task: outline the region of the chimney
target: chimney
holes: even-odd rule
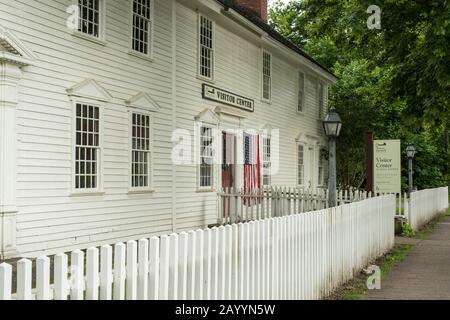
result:
[[[268,17],[268,0],[234,0],[237,4],[250,10],[253,12],[266,23],[267,23]]]

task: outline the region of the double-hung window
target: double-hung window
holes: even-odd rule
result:
[[[198,73],[200,77],[210,80],[213,80],[214,76],[214,21],[211,20],[200,14],[199,17],[199,47],[198,51],[199,57],[199,68]]]
[[[200,189],[212,189],[213,185],[213,164],[214,160],[213,141],[213,131],[212,127],[204,126],[200,126],[200,146],[199,150],[200,152],[199,158],[200,162],[199,167],[199,185]]]
[[[75,189],[78,191],[94,191],[99,189],[100,154],[100,111],[98,106],[88,104],[76,103],[76,126],[75,165]]]
[[[152,4],[153,0],[133,0],[132,33],[132,42],[131,46],[132,52],[144,55],[150,57],[152,52],[152,40],[153,12],[153,8]]]
[[[303,72],[299,72],[298,75],[298,93],[297,110],[298,112],[302,112],[304,111],[305,99],[305,75]]]
[[[104,0],[78,0],[79,17],[78,20],[78,32],[85,35],[95,38],[103,39],[104,21]]]
[[[263,180],[263,186],[267,186],[271,184],[271,138],[269,137],[263,137]]]
[[[151,152],[151,119],[149,115],[140,113],[133,112],[132,115],[131,156],[131,190],[143,190],[151,188]]]
[[[325,113],[325,85],[319,81],[317,89],[318,109],[319,118],[321,119],[324,117]]]
[[[324,151],[323,148],[320,152],[319,157],[318,179],[318,185],[322,187],[325,187],[327,182],[328,176],[327,165],[327,161],[324,155]]]
[[[271,99],[272,75],[272,57],[270,53],[264,50],[263,49],[262,60],[262,96],[263,100],[268,101],[272,100]]]
[[[303,186],[304,184],[304,178],[305,168],[304,163],[305,163],[304,159],[305,155],[305,146],[302,144],[298,144],[297,149],[297,183],[299,186]]]

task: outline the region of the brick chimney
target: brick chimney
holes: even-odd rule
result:
[[[236,3],[242,6],[247,8],[252,11],[260,18],[265,22],[267,23],[268,17],[268,0],[234,0],[235,2]]]

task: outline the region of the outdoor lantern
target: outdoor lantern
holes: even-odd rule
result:
[[[409,143],[406,149],[407,157],[410,159],[414,158],[415,153],[415,149],[413,145],[413,144]]]
[[[342,121],[339,115],[336,111],[334,107],[332,107],[329,112],[324,118],[322,121],[323,123],[324,130],[326,135],[331,138],[335,138],[339,136],[342,126]]]
[[[415,153],[415,149],[412,143],[409,143],[406,149],[406,151],[408,159],[408,182],[409,186],[408,187],[409,193],[413,192],[413,160]]]
[[[333,106],[329,112],[322,121],[325,133],[328,138],[329,148],[329,159],[328,164],[329,168],[328,191],[328,207],[334,207],[337,205],[336,184],[337,186],[336,171],[336,139],[339,135],[342,127],[342,121],[335,108]]]

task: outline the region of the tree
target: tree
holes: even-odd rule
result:
[[[449,180],[448,163],[448,139],[450,90],[450,19],[450,2],[441,0],[420,1],[392,0],[365,1],[349,0],[303,0],[291,2],[287,7],[279,2],[270,10],[270,21],[277,30],[333,71],[338,77],[338,82],[330,89],[330,100],[336,107],[344,122],[342,133],[338,143],[345,148],[338,149],[338,178],[341,186],[359,187],[365,175],[363,134],[366,129],[373,129],[378,139],[396,138],[417,143],[417,168],[415,176],[419,188],[435,186],[443,183],[445,175]],[[369,15],[366,9],[372,4],[378,5],[382,9],[381,30],[367,28],[366,22]]]

